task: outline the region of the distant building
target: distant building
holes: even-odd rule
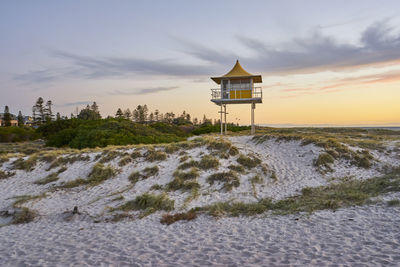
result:
[[[15,115],[11,114],[10,115],[11,119],[10,123],[11,121],[11,126],[18,126],[18,121]],[[5,122],[3,118],[4,117],[4,113],[0,113],[0,126],[5,126]]]
[[[11,126],[18,126],[18,121],[14,119],[11,119]],[[5,122],[1,117],[0,122],[0,126],[5,126]]]

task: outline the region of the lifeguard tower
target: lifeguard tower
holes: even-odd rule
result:
[[[220,88],[216,89],[212,89],[212,99],[210,100],[221,107],[220,115],[221,113],[221,135],[224,134],[223,117],[224,115],[225,135],[227,131],[226,116],[227,115],[226,108],[226,104],[251,104],[251,134],[255,134],[254,115],[254,111],[257,103],[262,103],[262,88],[253,86],[256,83],[262,83],[262,75],[254,75],[249,73],[243,69],[238,60],[232,69],[232,70],[223,76],[219,77],[210,77],[213,81],[220,85]]]

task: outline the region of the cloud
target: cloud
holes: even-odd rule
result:
[[[93,101],[79,101],[75,102],[70,102],[59,105],[56,106],[66,106],[64,107],[73,106],[78,106],[85,105],[93,103]]]
[[[107,57],[98,57],[82,56],[58,50],[51,53],[55,56],[70,61],[76,66],[78,66],[86,78],[124,77],[131,76],[134,74],[157,75],[176,76],[194,76],[208,73],[210,71],[207,67],[200,65],[192,65],[175,63],[171,60],[154,60],[129,58]]]
[[[322,92],[325,93],[339,92],[348,89],[349,87],[353,87],[361,85],[363,86],[371,84],[384,83],[400,82],[400,70],[395,71],[388,71],[384,73],[373,74],[337,79],[326,83],[331,83],[324,86],[315,85],[309,87],[291,88],[279,90],[285,94],[281,98],[289,98],[320,93]]]
[[[358,43],[340,43],[331,36],[327,36],[318,30],[307,37],[296,37],[283,43],[269,43],[245,36],[236,36],[238,42],[251,52],[251,56],[241,56],[242,63],[247,67],[260,73],[273,73],[288,74],[294,72],[312,72],[328,70],[335,70],[350,67],[359,67],[363,65],[382,63],[390,61],[400,60],[400,34],[395,32],[394,28],[389,26],[388,19],[371,24],[360,34]],[[228,51],[226,49],[210,48],[202,44],[178,38],[173,38],[182,46],[181,51],[187,55],[202,60],[204,64],[182,64],[170,59],[153,60],[149,59],[79,55],[65,51],[57,50],[50,51],[51,55],[70,63],[69,68],[51,68],[33,71],[15,76],[15,79],[27,82],[38,83],[53,81],[57,79],[108,79],[112,78],[123,79],[146,75],[154,77],[184,77],[194,79],[202,78],[217,73],[231,66],[237,57],[237,53]]]
[[[250,69],[258,69],[259,72],[269,73],[278,72],[282,73],[319,71],[337,69],[348,67],[358,67],[362,65],[380,63],[400,59],[400,33],[394,34],[394,28],[388,25],[388,20],[384,20],[372,24],[361,33],[357,44],[349,43],[341,43],[331,36],[327,36],[318,30],[306,37],[296,37],[283,43],[269,43],[241,35],[236,37],[239,42],[252,53],[252,56],[244,57],[239,57]],[[202,60],[224,65],[236,58],[235,54],[227,52],[224,50],[217,51],[195,44],[185,41],[181,42],[187,47],[184,51],[188,54]]]
[[[141,89],[135,89],[127,91],[125,90],[116,90],[112,92],[109,93],[112,95],[142,95],[156,93],[160,92],[173,90],[178,88],[178,86],[173,86],[169,87],[160,87]]]

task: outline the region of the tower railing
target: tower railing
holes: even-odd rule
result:
[[[262,87],[254,87],[248,88],[250,87],[246,88],[232,88],[225,90],[222,91],[221,88],[211,89],[211,92],[212,100],[223,99],[254,99],[254,98],[258,99],[258,98],[262,99]]]

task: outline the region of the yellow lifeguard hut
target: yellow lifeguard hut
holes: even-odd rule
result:
[[[262,75],[254,75],[249,73],[243,69],[238,60],[232,69],[232,70],[223,76],[219,77],[210,77],[213,81],[220,85],[220,88],[216,89],[211,89],[212,93],[212,97],[211,101],[222,107],[220,112],[221,116],[221,135],[224,133],[223,128],[223,116],[224,114],[225,135],[227,131],[226,116],[227,115],[226,108],[226,104],[251,104],[251,134],[255,134],[254,117],[254,111],[256,103],[262,103],[262,88],[253,86],[256,83],[262,83]]]

